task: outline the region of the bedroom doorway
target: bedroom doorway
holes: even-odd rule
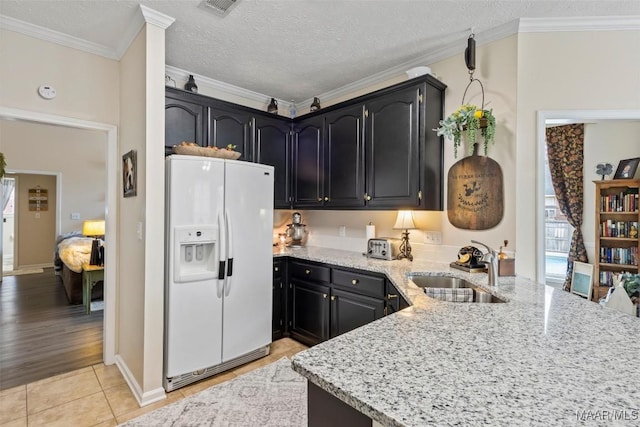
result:
[[[104,132],[106,139],[106,148],[105,152],[107,177],[107,184],[104,196],[106,209],[105,216],[106,225],[105,248],[105,259],[117,260],[116,252],[117,242],[116,237],[118,226],[117,216],[118,208],[118,155],[117,126],[110,124],[88,121],[80,119],[36,112],[5,107],[0,107],[0,118],[10,120],[18,120],[81,129],[85,129]],[[103,359],[105,364],[110,365],[115,363],[116,308],[115,304],[117,299],[116,278],[117,264],[114,262],[105,264],[104,280],[105,284],[104,301],[104,334]]]

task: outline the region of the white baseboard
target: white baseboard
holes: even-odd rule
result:
[[[165,389],[161,387],[147,392],[143,392],[140,386],[124,360],[120,355],[116,355],[115,358],[116,364],[141,408],[142,407],[161,400],[166,399]]]

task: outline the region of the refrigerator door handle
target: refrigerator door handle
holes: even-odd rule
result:
[[[232,230],[233,230],[231,217],[229,214],[228,210],[226,210],[225,215],[226,224],[227,228],[227,239],[228,243],[227,248],[228,265],[227,276],[231,277],[233,273],[233,234]]]
[[[227,266],[228,268],[227,273],[227,277],[224,283],[224,295],[228,296],[230,292],[232,282],[233,264],[233,235],[231,229],[231,221],[230,216],[228,210],[225,210],[225,226],[227,250]]]
[[[226,259],[226,234],[225,229],[226,225],[223,217],[219,210],[217,214],[218,232],[218,258],[219,263],[218,270],[217,293],[218,297],[222,297],[222,293],[224,289],[225,285]],[[220,289],[221,282],[222,280],[222,289]]]

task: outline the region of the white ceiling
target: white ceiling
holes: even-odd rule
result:
[[[82,0],[37,1],[33,0],[0,0],[0,15],[23,21],[97,44],[112,52],[117,52],[128,29],[135,20],[139,3],[174,18],[175,22],[166,31],[166,65],[280,99],[305,100],[377,74],[454,45],[464,48],[471,27],[478,35],[509,24],[520,18],[554,18],[640,15],[640,1],[528,0],[459,0],[455,1],[427,0],[419,1],[397,0],[240,0],[227,16],[221,17],[199,7],[201,0]]]

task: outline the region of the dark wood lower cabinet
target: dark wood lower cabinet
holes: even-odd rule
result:
[[[308,427],[324,427],[328,426],[335,427],[372,427],[372,419],[345,403],[309,381],[307,381],[308,387],[308,393],[307,397],[308,403]]]
[[[331,321],[330,336],[331,338],[350,331],[380,318],[384,316],[385,301],[383,300],[336,289],[332,289],[331,298]]]
[[[280,260],[274,261],[273,266],[273,294],[272,305],[273,309],[272,322],[272,341],[285,337],[286,325],[286,285],[282,271],[282,264]]]
[[[330,338],[330,306],[329,301],[330,288],[327,286],[309,283],[296,280],[292,280],[291,283],[293,291],[292,295],[293,299],[291,332],[291,337],[307,345],[314,345]]]

